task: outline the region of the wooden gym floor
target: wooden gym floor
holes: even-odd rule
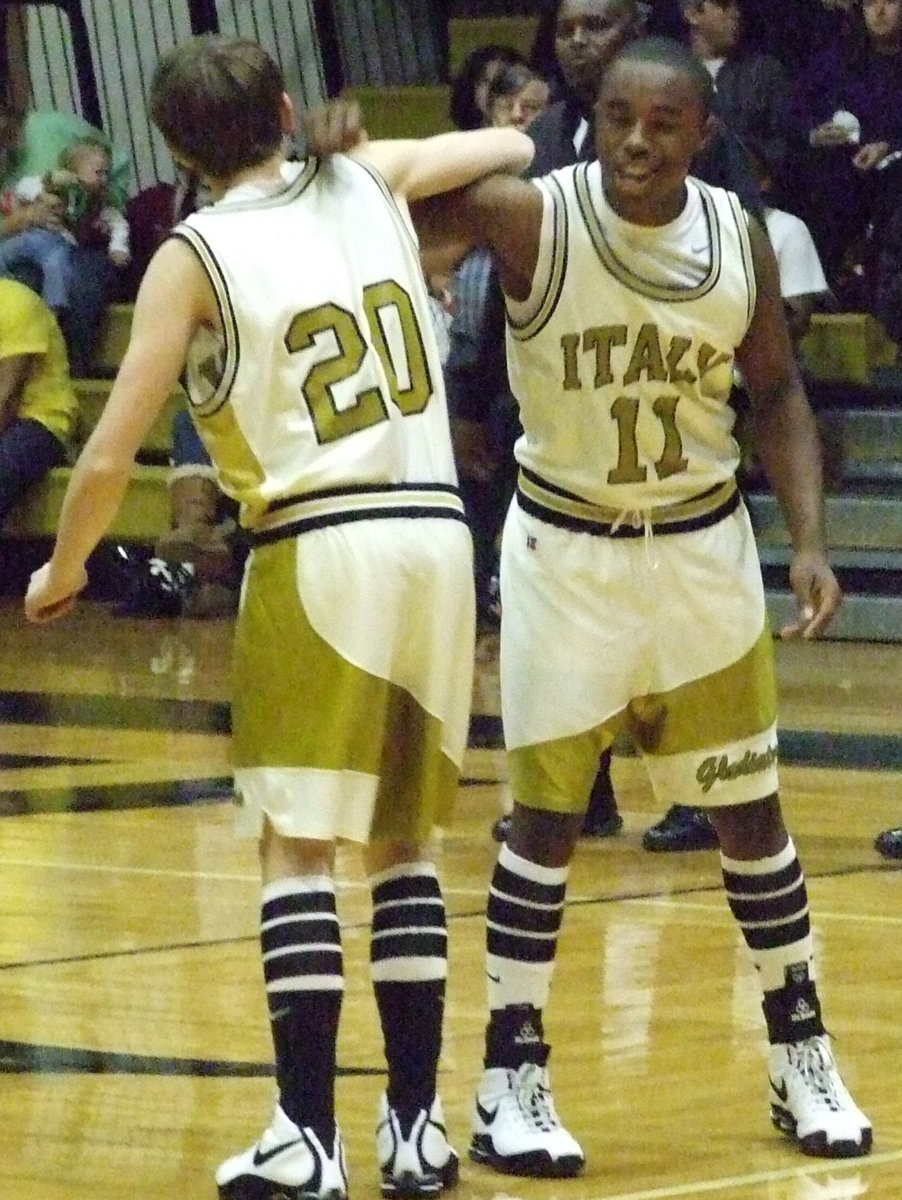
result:
[[[105,607],[86,603],[66,621],[40,630],[26,625],[15,598],[0,601],[0,1194],[3,1200],[180,1200],[215,1196],[212,1173],[220,1159],[256,1139],[271,1111],[273,1084],[257,948],[258,883],[254,847],[232,838],[227,765],[229,623],[116,620]],[[637,759],[616,758],[614,778],[627,828],[616,839],[581,845],[574,862],[553,998],[547,1014],[557,1108],[588,1154],[581,1179],[547,1182],[500,1177],[463,1159],[459,1200],[663,1200],[672,1196],[716,1200],[884,1200],[902,1195],[902,871],[872,850],[877,831],[902,822],[902,646],[829,643],[779,646],[784,802],[808,877],[825,1011],[847,1082],[875,1125],[875,1149],[867,1160],[834,1163],[803,1158],[769,1126],[764,1035],[756,981],[721,894],[717,853],[649,855],[640,848],[640,832],[660,814]],[[490,643],[479,650],[472,737],[462,780],[458,820],[437,848],[449,910],[451,965],[441,1088],[453,1141],[465,1152],[484,1024],[483,925],[485,893],[496,850],[488,833],[503,794],[505,767],[498,737],[497,678]],[[371,1129],[383,1074],[376,1015],[368,984],[368,893],[355,853],[341,853],[340,907],[348,979],[339,1050],[338,1112],[350,1155],[352,1200],[379,1195]]]

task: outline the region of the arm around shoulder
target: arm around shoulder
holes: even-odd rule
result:
[[[377,141],[366,145],[354,154],[377,168],[395,194],[409,200],[416,200],[462,187],[495,172],[521,174],[532,160],[535,145],[527,135],[513,128],[490,128],[478,130],[445,133],[417,140]]]

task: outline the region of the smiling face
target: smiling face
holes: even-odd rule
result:
[[[660,225],[677,218],[685,202],[685,179],[691,163],[706,141],[709,117],[695,81],[681,68],[664,62],[620,58],[610,66],[604,77],[596,106],[596,152],[602,167],[604,194],[612,207],[622,218],[640,225]]]

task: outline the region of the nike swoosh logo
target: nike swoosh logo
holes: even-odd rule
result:
[[[784,1080],[779,1087],[772,1079],[770,1079],[770,1084],[772,1089],[780,1100],[785,1103],[788,1098],[788,1087]]]
[[[497,1105],[494,1109],[489,1110],[482,1106],[477,1098],[476,1105],[477,1114],[482,1123],[487,1126],[493,1123],[497,1114],[498,1109]]]
[[[260,1167],[284,1151],[293,1147],[298,1144],[297,1138],[289,1142],[283,1143],[268,1151],[263,1152],[257,1147],[254,1152],[253,1159],[253,1166]]]
[[[500,983],[500,974],[498,975],[493,974],[487,971],[486,974],[488,979],[496,983]]]

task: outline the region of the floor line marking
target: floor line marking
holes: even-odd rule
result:
[[[852,922],[863,924],[894,926],[902,925],[902,916],[893,916],[873,914],[863,914],[852,912],[832,912],[817,908],[812,914],[812,921],[816,924],[823,921]],[[719,909],[714,905],[682,900],[678,898],[661,897],[651,898],[624,899],[623,903],[635,906],[640,905],[655,907],[704,912],[709,914],[717,913],[731,919],[730,913],[725,909]]]
[[[894,1151],[883,1152],[852,1160],[826,1160],[821,1164],[807,1168],[789,1168],[757,1172],[742,1176],[725,1177],[639,1191],[611,1193],[583,1199],[585,1200],[663,1200],[684,1196],[695,1196],[719,1190],[736,1190],[756,1185],[796,1179],[802,1180],[827,1174],[838,1174],[842,1171],[859,1171],[902,1160],[902,1149]],[[852,1197],[866,1194],[866,1185],[864,1190],[852,1190],[837,1191],[837,1197]],[[509,1194],[503,1193],[492,1200],[517,1200]],[[850,1178],[849,1183],[854,1185],[856,1181]]]

